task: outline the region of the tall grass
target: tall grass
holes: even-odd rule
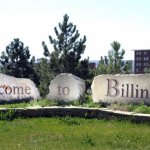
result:
[[[14,150],[18,149],[23,150],[149,150],[150,148],[150,137],[149,139],[150,131],[150,124],[134,124],[130,122],[125,121],[121,121],[111,120],[111,121],[92,119],[69,118],[68,116],[64,118],[43,118],[21,119],[16,119],[12,121],[0,121],[0,150]]]

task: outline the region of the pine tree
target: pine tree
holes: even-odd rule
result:
[[[112,50],[109,51],[108,55],[110,62],[110,63],[112,66],[110,67],[114,70],[110,71],[115,74],[120,73],[121,73],[122,66],[122,62],[124,54],[125,54],[125,50],[124,49],[120,49],[121,46],[119,42],[115,41],[114,40],[112,44],[111,42]]]
[[[123,63],[124,68],[123,66],[123,71],[121,71],[125,74],[129,74],[133,73],[132,68],[132,61],[129,60]]]
[[[48,94],[49,90],[50,79],[51,81],[54,77],[53,73],[52,73],[49,65],[48,64],[48,60],[46,58],[42,58],[41,57],[40,62],[37,63],[35,68],[36,72],[37,73],[39,78],[39,82],[40,82],[38,86],[39,90],[41,96],[44,97]]]
[[[37,82],[38,82],[37,76],[34,71],[33,67],[34,67],[35,58],[33,56],[31,60],[30,59],[30,52],[28,47],[24,47],[24,43],[22,42],[17,38],[16,38],[7,46],[6,47],[6,51],[3,51],[0,57],[0,61],[2,65],[2,73],[13,76],[23,78],[29,78]]]
[[[99,62],[97,70],[97,74],[107,74],[108,72],[108,60],[107,56],[103,57],[101,55],[101,58]]]
[[[84,71],[86,72],[88,72],[88,59],[84,60],[79,60],[81,59],[81,55],[84,53],[85,49],[86,36],[83,36],[85,37],[79,39],[80,34],[76,28],[76,26],[69,22],[69,17],[66,13],[63,18],[63,22],[61,23],[59,23],[58,28],[56,26],[54,29],[56,35],[56,39],[52,38],[52,36],[49,36],[50,44],[52,44],[54,49],[54,51],[50,53],[48,48],[44,41],[42,43],[44,50],[44,54],[46,57],[50,57],[50,67],[55,74],[64,73],[62,72],[71,73],[77,75],[78,75],[83,78],[86,78],[87,74],[86,76],[85,73],[80,74],[80,70],[84,63]]]
[[[126,73],[124,74],[128,73],[131,73],[131,66],[132,68],[131,62],[128,62],[128,60],[125,64],[123,61],[123,59],[125,52],[125,50],[119,48],[121,47],[121,46],[119,42],[115,41],[113,41],[112,45],[111,43],[112,48],[109,52],[108,50],[108,56],[102,57],[101,58],[99,62],[98,67],[96,70],[96,74],[111,74]]]

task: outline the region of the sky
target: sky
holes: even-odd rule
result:
[[[92,60],[99,60],[101,56],[105,56],[111,48],[110,44],[114,41],[118,41],[126,52],[124,58],[125,60],[129,60],[134,58],[133,49],[150,49],[150,0],[0,0],[0,52],[5,51],[6,47],[15,38],[19,38],[23,42],[25,46],[28,46],[30,51],[31,55],[37,58],[43,57],[42,41],[46,42],[49,48],[50,52],[53,51],[53,47],[49,42],[48,36],[51,35],[55,39],[54,27],[57,27],[59,22],[63,22],[63,17],[66,13],[70,16],[69,21],[76,25],[79,31],[81,39],[85,34],[87,38],[85,52],[82,56],[83,59],[88,57]]]

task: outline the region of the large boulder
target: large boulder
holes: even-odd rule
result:
[[[40,98],[40,96],[39,92],[34,83],[30,79],[22,78],[17,78],[10,76],[2,74],[0,74],[0,103],[14,102],[27,101],[34,99],[36,99]]]
[[[92,90],[93,101],[95,102],[114,103],[122,103],[126,104],[135,103],[139,103],[144,102],[142,103],[150,104],[150,74],[146,74],[142,75],[143,74],[138,75],[134,75],[132,74],[130,75],[100,75],[95,77],[91,86]]]
[[[76,76],[72,74],[66,73],[62,73],[60,74],[53,79],[50,83],[49,88],[49,94],[47,96],[48,99],[63,101],[68,102],[68,101],[79,100],[77,99],[81,100],[83,99],[85,92],[85,81]]]

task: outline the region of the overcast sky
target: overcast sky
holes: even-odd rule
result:
[[[122,48],[126,50],[125,59],[133,59],[133,53],[132,49],[150,49],[150,0],[0,0],[0,52],[4,50],[7,45],[15,38],[19,38],[20,40],[24,42],[25,46],[29,46],[31,54],[37,58],[43,57],[43,49],[41,45],[42,40],[46,42],[51,52],[53,50],[52,45],[49,44],[48,35],[54,35],[54,27],[58,25],[59,22],[62,22],[64,14],[68,14],[70,17],[70,22],[76,25],[82,38],[85,34],[87,38],[85,54],[84,53],[83,58],[89,56],[91,60],[99,60],[101,56],[107,55],[108,52],[111,48],[110,44],[115,40],[121,43]]]

